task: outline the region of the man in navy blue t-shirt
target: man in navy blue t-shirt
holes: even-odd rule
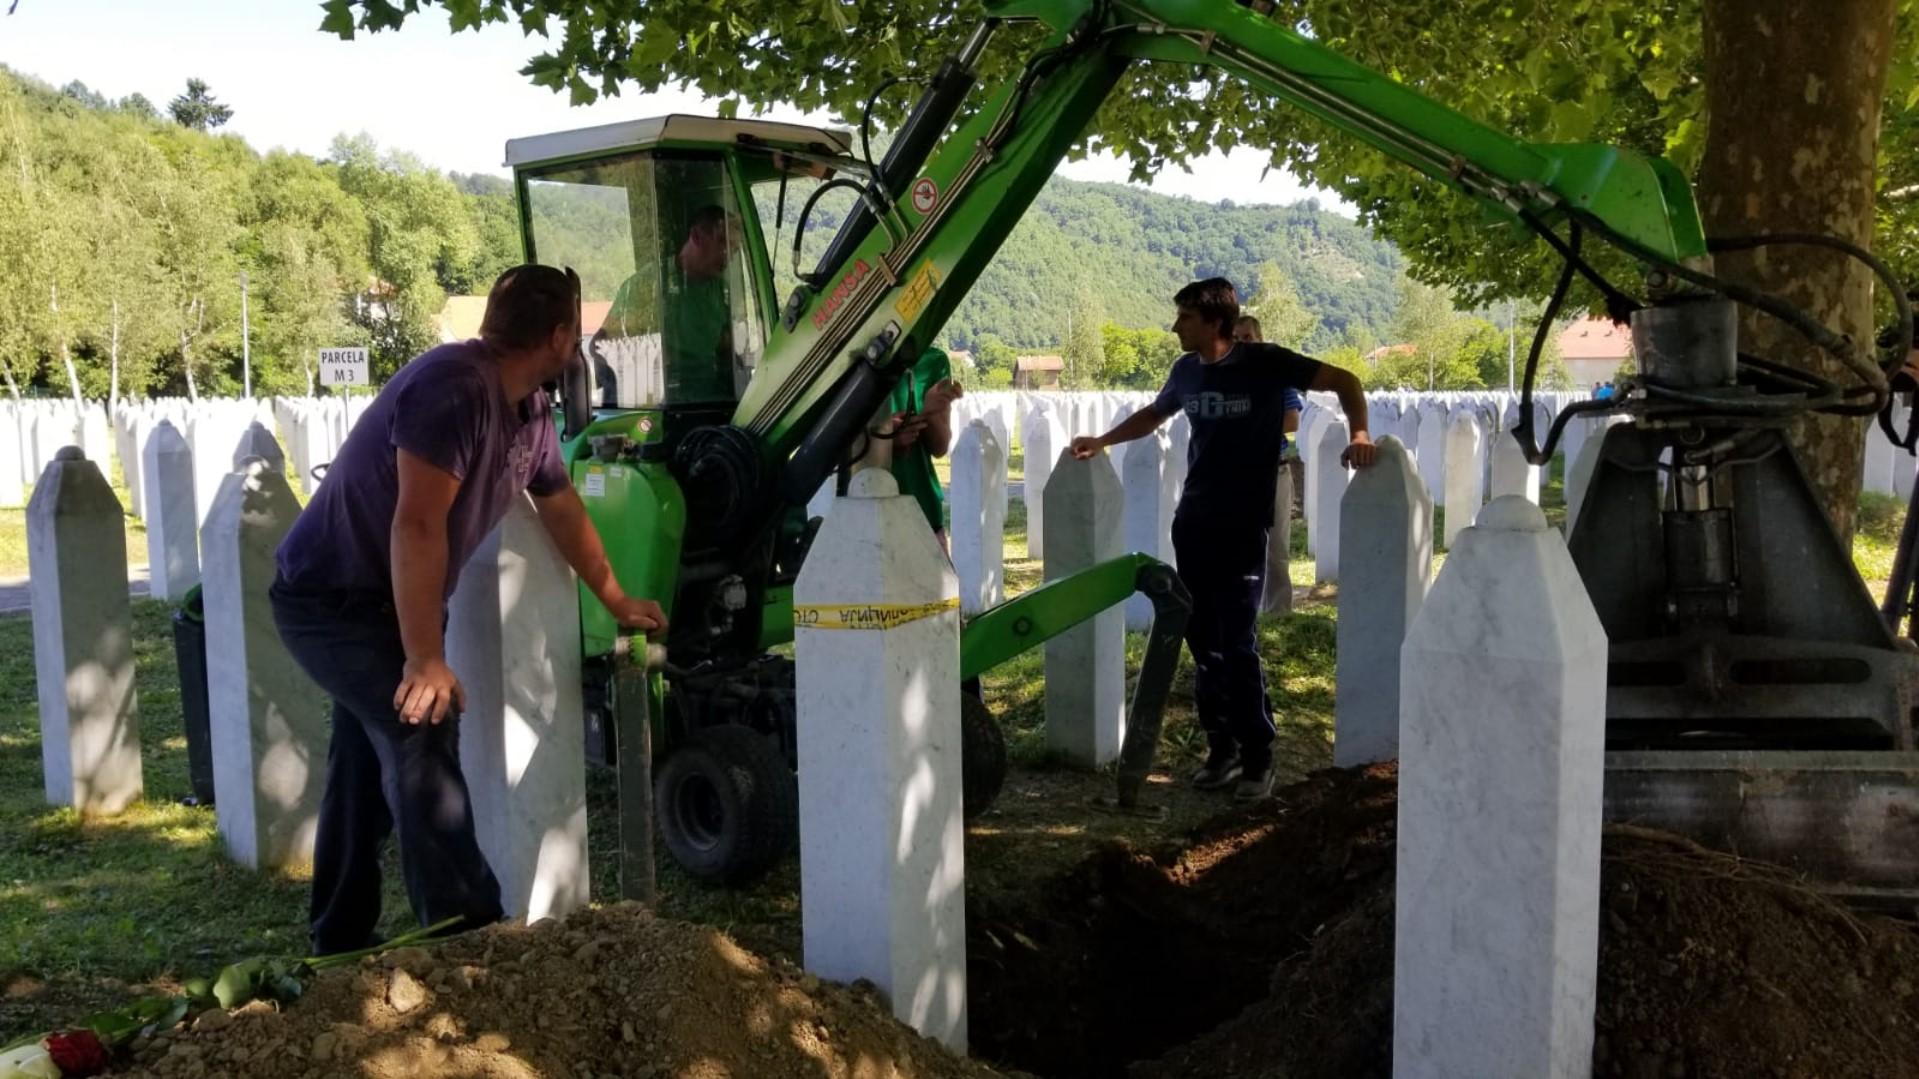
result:
[[[575,274],[528,264],[507,270],[492,287],[478,339],[441,346],[409,362],[387,383],[345,441],[322,484],[277,551],[278,574],[269,594],[278,631],[294,659],[333,700],[332,727],[316,840],[310,915],[314,952],[323,956],[371,945],[380,913],[381,848],[396,829],[408,898],[422,926],[457,917],[465,929],[501,918],[500,888],[477,844],[469,796],[460,768],[457,727],[465,693],[443,655],[445,604],[467,559],[517,500],[531,494],[541,525],[584,583],[625,628],[654,631],[666,624],[659,604],[624,594],[563,463],[544,387],[578,359],[579,291]]]
[[[1271,794],[1271,744],[1275,730],[1257,648],[1256,621],[1263,588],[1267,531],[1271,524],[1288,391],[1324,390],[1337,394],[1352,436],[1342,460],[1360,468],[1374,461],[1362,386],[1355,375],[1270,344],[1234,342],[1233,331],[1240,307],[1232,284],[1214,277],[1188,285],[1174,297],[1177,313],[1173,328],[1187,352],[1176,361],[1157,399],[1100,436],[1075,438],[1071,446],[1075,458],[1088,459],[1108,446],[1141,438],[1181,411],[1190,423],[1187,476],[1171,528],[1178,570],[1194,601],[1186,637],[1196,665],[1196,706],[1210,746],[1207,762],[1191,779],[1201,790],[1233,787],[1236,800],[1257,801]]]

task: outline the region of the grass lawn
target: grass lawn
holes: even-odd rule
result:
[[[0,618],[0,1044],[155,987],[165,989],[247,954],[303,952],[306,886],[303,874],[254,873],[234,867],[223,857],[212,810],[178,804],[189,791],[168,606],[137,600],[134,613],[147,800],[115,818],[88,820],[43,804],[30,623],[24,615]],[[1036,885],[1110,837],[1146,843],[1181,832],[1218,811],[1222,802],[1159,777],[1151,792],[1170,812],[1159,822],[1092,812],[1090,797],[1110,789],[1110,776],[1060,768],[1045,748],[1043,659],[1033,652],[987,674],[988,703],[1003,717],[1015,769],[996,807],[968,828],[967,879],[976,896],[1009,896]],[[1302,526],[1293,531],[1295,611],[1260,623],[1260,639],[1281,729],[1276,758],[1282,783],[1329,764],[1333,717],[1336,596],[1331,587],[1314,587]],[[752,948],[797,958],[799,938],[798,866],[791,859],[758,886],[738,891],[700,887],[661,857],[662,912],[726,929]],[[588,772],[593,897],[604,902],[617,896],[616,809],[612,774]],[[1172,776],[1195,765],[1204,747],[1194,719],[1190,662],[1182,658],[1165,725],[1159,763]],[[1882,589],[1903,508],[1889,498],[1864,498],[1856,557],[1863,574]],[[1012,501],[1004,557],[1011,592],[1037,585],[1041,566],[1026,557],[1024,505]],[[410,923],[397,875],[390,867],[386,901],[389,933]],[[1563,487],[1556,469],[1543,485],[1542,502],[1550,520],[1563,521]],[[0,517],[0,553],[25,550],[17,515]],[[1129,636],[1130,661],[1136,665],[1144,639]]]

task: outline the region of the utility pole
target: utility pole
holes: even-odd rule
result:
[[[239,274],[239,281],[241,292],[242,316],[243,379],[244,397],[252,398],[250,367],[250,333],[248,303],[248,274],[242,270]]]

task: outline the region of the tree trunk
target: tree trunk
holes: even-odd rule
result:
[[[183,332],[180,336],[180,349],[184,374],[190,401],[197,403],[198,399],[197,390],[192,367],[191,354],[191,337]]]
[[[1894,0],[1833,0],[1812,6],[1792,0],[1704,0],[1703,22],[1709,132],[1698,186],[1706,232],[1713,237],[1789,232],[1821,232],[1870,247],[1873,235],[1874,178],[1882,103],[1894,33]],[[1719,275],[1766,289],[1797,305],[1857,343],[1872,341],[1872,276],[1866,267],[1828,249],[1784,246],[1718,256]],[[1862,419],[1809,415],[1796,421],[1790,439],[1842,539],[1849,541],[1854,527],[1862,463]],[[1858,378],[1778,321],[1746,311],[1740,323],[1741,350],[1794,363],[1846,385]]]
[[[0,362],[0,372],[4,373],[5,379],[10,395],[17,405],[20,401],[20,391],[10,364]]]
[[[110,378],[108,400],[109,411],[117,412],[119,396],[119,377],[118,346],[120,335],[120,319],[117,298],[111,304],[110,365]]]
[[[59,317],[60,312],[57,283],[50,285],[50,310],[54,317],[54,329],[59,338],[59,350],[70,385],[70,391],[77,408],[84,408],[84,400],[75,365],[72,359],[69,340]]]
[[[63,333],[60,339],[60,352],[70,384],[71,395],[77,408],[84,408],[84,398],[77,374],[77,369],[72,358],[69,342]]]
[[[198,332],[204,328],[204,306],[198,297],[189,303],[188,314],[195,318],[196,329],[191,333],[183,327],[180,333],[180,349],[183,368],[190,401],[197,403],[198,397],[191,357],[191,343]]]

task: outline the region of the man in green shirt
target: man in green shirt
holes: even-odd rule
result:
[[[961,384],[952,379],[950,360],[944,350],[929,349],[902,377],[889,401],[894,439],[891,470],[901,494],[914,497],[943,549],[950,555],[950,544],[944,524],[944,496],[932,460],[948,455],[952,444],[951,404],[965,393]],[[981,681],[976,677],[962,682],[962,692],[983,700]]]
[[[946,353],[936,348],[927,350],[897,384],[889,403],[894,433],[894,454],[891,469],[901,493],[915,498],[943,547],[948,547],[944,521],[943,492],[933,466],[934,458],[947,456],[952,442],[950,411],[952,402],[963,396],[963,387],[952,379],[950,361]]]

